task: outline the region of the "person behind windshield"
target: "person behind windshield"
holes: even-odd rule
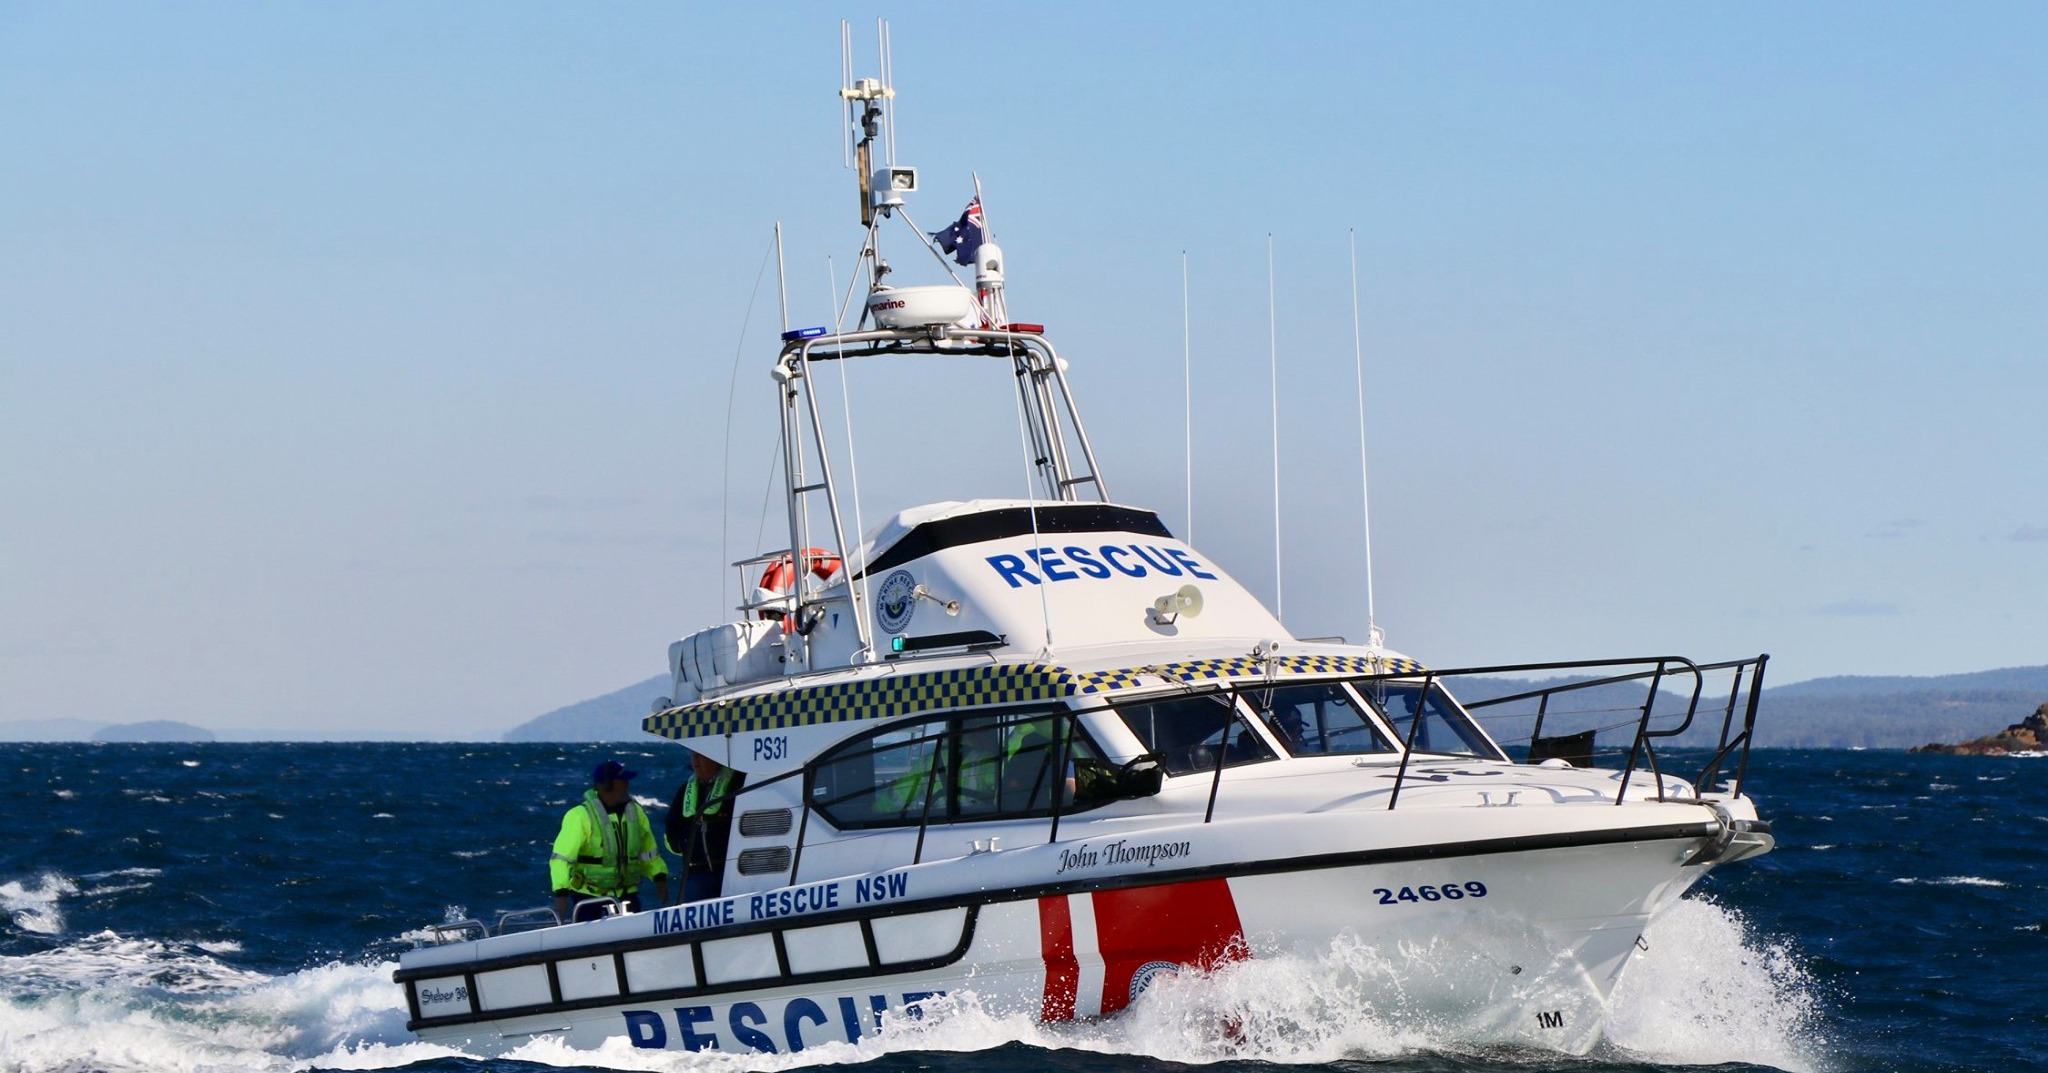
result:
[[[914,818],[925,816],[928,796],[930,817],[943,819],[948,815],[947,794],[957,792],[959,806],[969,811],[985,811],[994,805],[1001,744],[993,728],[977,727],[956,735],[939,734],[925,741],[905,771],[880,789],[875,799],[878,815]],[[961,771],[958,785],[949,787],[946,751],[957,740]]]
[[[564,813],[549,863],[554,912],[563,921],[601,918],[607,905],[599,899],[618,899],[629,912],[641,910],[640,884],[646,879],[653,879],[661,905],[668,902],[667,865],[656,848],[647,814],[630,795],[630,782],[637,774],[616,760],[606,760],[592,771],[592,788],[585,792],[583,801]]]

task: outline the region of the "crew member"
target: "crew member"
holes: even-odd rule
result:
[[[549,864],[556,916],[566,921],[571,919],[594,919],[603,915],[603,905],[592,899],[617,898],[632,912],[642,908],[639,890],[643,879],[653,879],[661,905],[669,902],[668,867],[657,849],[645,810],[630,796],[630,781],[637,775],[617,760],[606,760],[592,771],[592,786],[581,803],[565,812]]]
[[[909,818],[944,818],[954,814],[981,814],[996,808],[1002,745],[992,726],[972,726],[956,733],[940,734],[911,744],[924,746],[904,772],[887,785],[879,787],[875,799],[877,816]],[[957,744],[960,773],[957,785],[947,776],[951,765],[947,755]],[[948,805],[949,794],[953,795],[953,806]]]
[[[1061,807],[1092,804],[1113,798],[1117,793],[1115,773],[1073,729],[1055,726],[1060,717],[1038,717],[1011,726],[1006,737],[1004,772],[1005,809],[1034,809],[1050,807],[1049,792],[1056,751],[1064,752]],[[1057,750],[1055,742],[1063,736],[1067,739]]]
[[[1049,777],[1053,768],[1053,719],[1038,718],[1012,725],[1006,735],[1003,787],[1006,807],[1033,809],[1049,807]],[[1073,780],[1069,763],[1069,775],[1066,781],[1067,802],[1071,803]]]
[[[682,902],[696,902],[720,896],[732,820],[731,798],[738,793],[746,777],[702,753],[692,751],[692,776],[677,790],[666,820],[665,838],[668,849],[683,859]]]

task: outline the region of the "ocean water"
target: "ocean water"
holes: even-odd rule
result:
[[[825,1066],[877,1071],[1163,1073],[1193,1066],[1236,1073],[1279,1066],[1364,1073],[1427,1071],[1880,1070],[2048,1069],[2048,1004],[2036,986],[2048,961],[2048,760],[1793,750],[1758,751],[1749,778],[1781,841],[1777,853],[1717,871],[1656,928],[1614,999],[1607,1041],[1590,1057],[1472,1048],[1352,999],[1342,981],[1375,968],[1368,942],[1339,942],[1321,959],[1252,961],[1205,979],[1174,979],[1110,1022],[1049,1027],[983,1012],[969,1001],[879,1038],[768,1056],[569,1049],[547,1039],[489,1060],[412,1040],[392,974],[396,956],[431,922],[538,904],[544,896],[546,843],[596,761],[614,753],[598,746],[416,744],[8,745],[0,755],[0,1071],[402,1070],[473,1073],[559,1069],[689,1070],[715,1073]],[[641,801],[659,807],[684,772],[680,749],[632,745],[618,753],[642,772]]]

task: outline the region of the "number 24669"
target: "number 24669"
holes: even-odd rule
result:
[[[1488,892],[1484,883],[1477,881],[1468,881],[1463,883],[1448,883],[1415,887],[1401,887],[1398,891],[1388,888],[1374,888],[1372,892],[1378,896],[1378,905],[1396,905],[1402,902],[1426,902],[1449,901],[1485,897]]]

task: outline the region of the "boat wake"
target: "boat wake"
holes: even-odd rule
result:
[[[1753,1064],[1804,1073],[1826,1070],[1832,1046],[1826,1031],[1826,1006],[1821,985],[1789,942],[1759,935],[1743,915],[1708,898],[1683,898],[1660,917],[1644,937],[1648,949],[1628,970],[1612,997],[1606,1045],[1636,1059],[1664,1064]]]
[[[1431,1056],[1482,1057],[1490,1064],[1596,1069],[1604,1066],[1748,1064],[1804,1073],[1825,1068],[1822,1008],[1815,983],[1788,945],[1758,936],[1740,915],[1709,900],[1687,899],[1661,918],[1611,1003],[1606,1040],[1586,1059],[1566,1058],[1545,1049],[1473,1045],[1467,1024],[1436,1023],[1412,1010],[1371,1005],[1361,995],[1416,969],[1421,949],[1392,955],[1347,938],[1317,958],[1266,958],[1158,980],[1126,1013],[1104,1023],[1040,1024],[1024,1014],[992,1014],[966,991],[933,1005],[923,1021],[897,1020],[885,1034],[856,1043],[825,1043],[781,1055],[636,1050],[621,1038],[589,1051],[542,1037],[501,1058],[554,1067],[735,1073],[868,1063],[908,1053],[969,1054],[1005,1047],[1074,1051],[1187,1064],[1251,1061],[1295,1065]],[[391,962],[331,963],[275,977],[235,967],[223,960],[238,952],[233,944],[175,943],[100,932],[43,952],[0,959],[0,1072],[49,1073],[82,1069],[206,1073],[217,1070],[394,1069],[429,1062],[440,1068],[470,1068],[469,1055],[411,1037]]]
[[[233,967],[220,959],[239,951],[234,943],[175,943],[100,932],[49,950],[0,959],[0,1072],[49,1073],[80,1070],[206,1073],[223,1070],[281,1071],[311,1068],[389,1068],[453,1054],[449,1049],[416,1042],[406,1031],[401,995],[389,980],[395,963],[329,964],[277,977]]]

